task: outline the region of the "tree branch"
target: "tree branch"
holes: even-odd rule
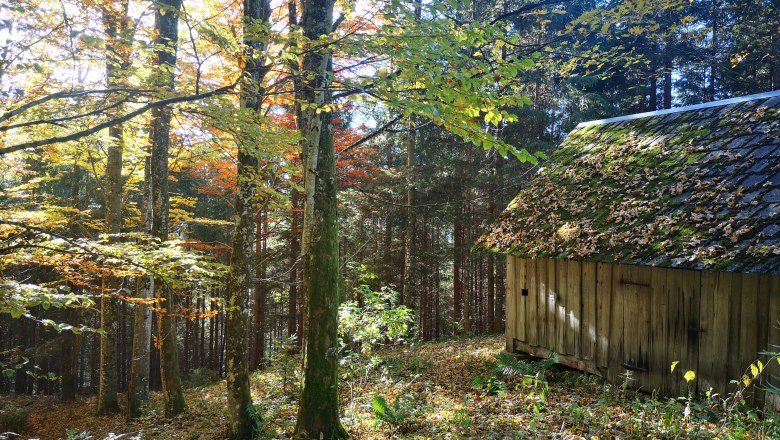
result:
[[[493,25],[500,21],[504,20],[523,13],[545,6],[562,3],[567,3],[572,0],[544,0],[537,3],[525,5],[519,8],[512,11],[506,12],[501,14],[491,21],[490,24]]]
[[[351,150],[374,138],[386,130],[400,120],[403,117],[400,115],[394,118],[390,121],[381,127],[357,141],[343,149],[343,150],[336,154],[337,158]]]
[[[6,146],[0,148],[0,156],[22,150],[36,148],[57,143],[73,141],[93,134],[105,129],[128,121],[150,110],[178,103],[195,101],[218,95],[223,94],[232,90],[237,86],[237,82],[205,93],[192,95],[179,96],[149,103],[139,108],[120,117],[106,121],[93,127],[62,136],[57,136]]]

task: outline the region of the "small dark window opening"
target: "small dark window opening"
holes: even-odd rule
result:
[[[528,290],[527,288],[523,288],[521,291],[521,295],[524,296],[528,296]]]

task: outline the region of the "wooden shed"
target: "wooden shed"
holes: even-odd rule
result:
[[[683,372],[696,371],[694,391],[730,392],[763,350],[780,348],[780,125],[780,91],[699,105],[584,123],[577,126],[479,241],[479,246],[508,254],[506,350],[544,357],[556,352],[561,363],[622,383],[626,371],[630,371],[633,387],[675,395],[687,395]],[[773,373],[779,373],[778,362],[772,362]],[[680,361],[674,373],[670,367],[673,361]]]

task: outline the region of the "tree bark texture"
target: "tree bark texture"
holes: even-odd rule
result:
[[[229,425],[229,436],[234,439],[248,439],[256,435],[259,427],[257,415],[253,407],[249,386],[249,367],[248,362],[250,306],[249,301],[254,280],[256,262],[254,257],[255,233],[255,214],[254,203],[256,188],[258,160],[251,151],[252,146],[239,141],[237,172],[237,186],[234,217],[234,226],[227,290],[226,325],[226,367]],[[269,0],[244,0],[244,41],[246,53],[246,63],[241,91],[241,106],[259,113],[263,102],[263,91],[262,84],[268,68],[262,64],[262,54],[267,48],[258,29],[268,24],[271,10]],[[254,337],[264,338],[262,332]]]
[[[154,279],[154,296],[159,302],[158,323],[158,344],[160,355],[160,373],[166,417],[171,417],[184,411],[185,405],[183,396],[179,366],[174,296],[172,290],[161,280]],[[159,107],[152,110],[151,119],[150,191],[152,216],[151,223],[151,235],[164,242],[168,237],[169,204],[168,183],[168,161],[170,142],[170,130],[172,111],[171,107]],[[161,0],[155,6],[155,29],[157,33],[155,41],[155,81],[157,86],[164,90],[173,91],[174,83],[174,72],[177,58],[178,22],[181,0]]]
[[[118,372],[119,368],[117,346],[117,301],[113,296],[118,286],[118,280],[109,277],[105,284],[106,288],[102,294],[100,302],[102,334],[100,340],[100,376],[98,398],[98,413],[102,415],[115,413],[119,411],[117,396],[118,386]],[[108,3],[101,7],[102,17],[106,35],[106,53],[107,57],[106,72],[107,85],[109,88],[121,85],[129,63],[127,50],[128,42],[128,1]],[[107,161],[105,175],[105,210],[106,232],[113,235],[121,233],[122,221],[122,166],[124,143],[123,125],[119,124],[109,128],[108,136]]]
[[[130,374],[128,386],[128,403],[127,414],[128,418],[140,417],[140,407],[142,402],[148,399],[150,370],[150,349],[152,320],[151,311],[148,304],[137,302],[134,307],[132,354],[130,361]],[[138,297],[143,300],[149,298],[149,294],[154,290],[153,278],[148,281],[148,285],[141,286]],[[137,283],[142,284],[147,284],[145,279],[138,278]]]
[[[61,385],[60,396],[62,401],[71,401],[75,400],[78,388],[78,376],[79,358],[81,339],[81,335],[70,331],[64,334],[61,355],[62,359],[61,374]],[[78,160],[75,160],[71,177],[71,207],[79,210],[80,202],[80,196],[82,177],[82,171],[78,164]],[[69,308],[65,310],[66,321],[76,328],[80,325],[81,317],[81,310],[77,308]],[[70,223],[71,225],[71,231],[75,236],[77,232],[78,221],[74,221]],[[70,288],[73,290],[76,286],[71,284]]]
[[[413,120],[410,118],[408,122],[408,131],[406,141],[406,158],[405,162],[406,194],[407,203],[406,210],[406,221],[404,241],[404,253],[403,276],[402,289],[400,303],[414,308],[416,301],[412,292],[413,274],[413,263],[414,253],[413,253],[415,229],[415,214],[414,205],[415,201],[414,162],[415,134]]]
[[[296,336],[297,339],[300,340],[297,323],[298,307],[297,301],[298,293],[298,257],[300,256],[299,229],[298,215],[296,211],[299,205],[298,200],[299,200],[298,191],[293,189],[291,192],[291,200],[292,210],[290,231],[289,244],[289,272],[288,283],[289,281],[287,327],[288,337]]]
[[[296,101],[309,104],[299,111],[298,128],[300,132],[304,163],[304,213],[302,247],[304,307],[303,383],[295,432],[295,438],[334,439],[349,437],[339,421],[338,390],[338,349],[337,320],[340,286],[340,267],[337,216],[337,189],[332,121],[329,112],[316,113],[327,100],[325,91],[328,84],[330,54],[323,49],[306,51],[303,57],[300,89]],[[301,26],[308,46],[316,45],[321,37],[331,32],[334,3],[330,0],[303,0]]]

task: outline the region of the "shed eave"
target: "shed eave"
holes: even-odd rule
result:
[[[709,108],[723,106],[760,99],[764,99],[776,97],[780,97],[780,90],[774,91],[715,101],[706,103],[641,113],[597,120],[588,121],[580,123],[576,126],[577,129],[589,126],[633,120],[682,112]]]

